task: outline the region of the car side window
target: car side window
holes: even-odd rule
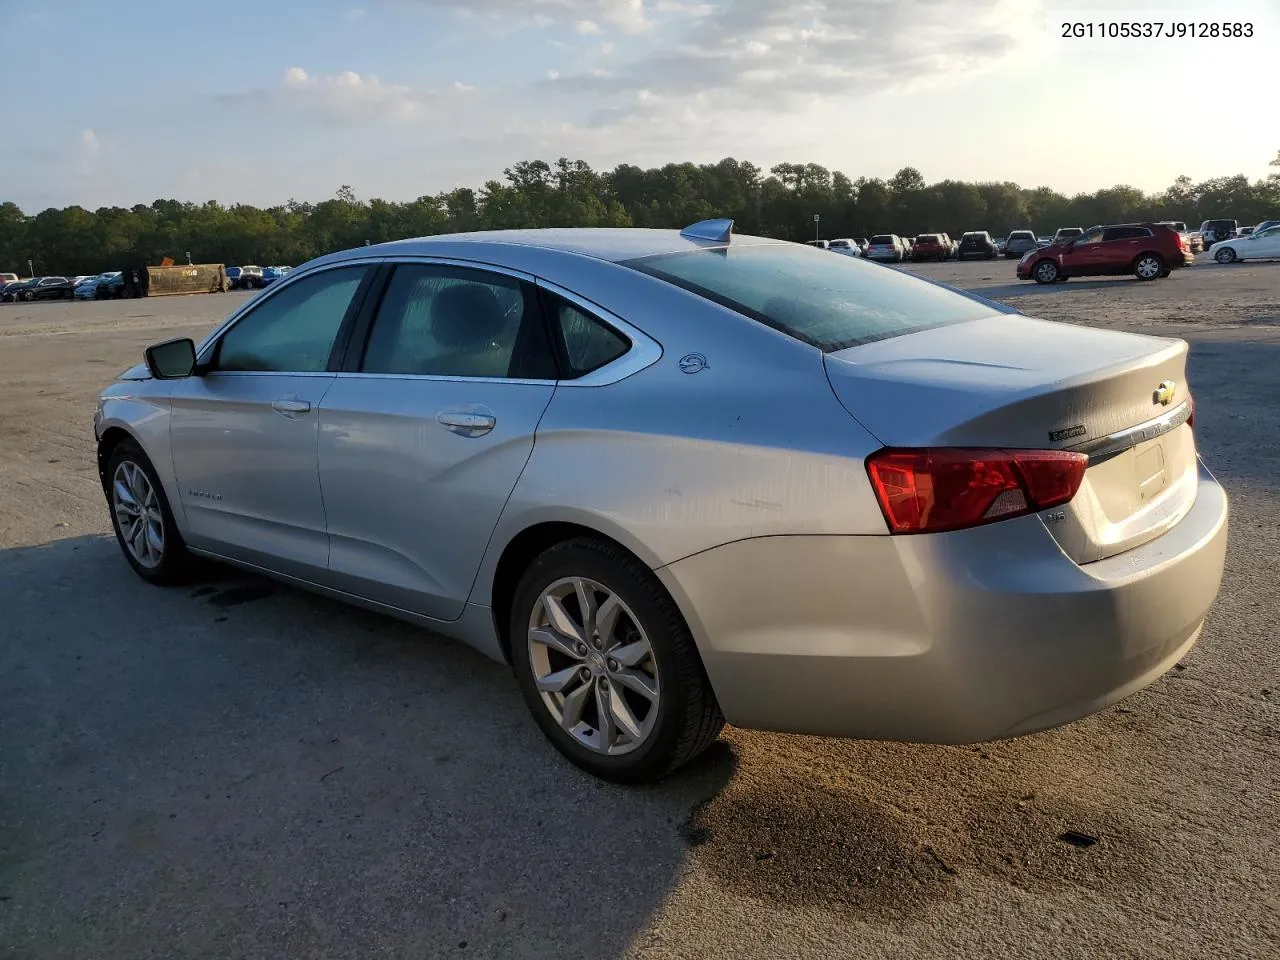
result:
[[[1104,238],[1104,231],[1101,229],[1087,231],[1075,238],[1077,245],[1101,242]]]
[[[358,265],[323,271],[300,279],[281,288],[236,322],[220,339],[213,366],[218,371],[324,372],[337,335],[368,268]]]
[[[479,270],[432,264],[402,264],[395,268],[371,328],[360,367],[363,373],[480,378],[556,379],[554,358],[537,308],[535,290],[516,278]]]
[[[631,342],[619,332],[577,306],[560,297],[547,294],[548,310],[553,328],[563,344],[565,367],[562,378],[568,380],[581,377],[623,356],[630,348]]]

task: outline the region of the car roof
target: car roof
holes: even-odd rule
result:
[[[528,247],[581,255],[612,262],[617,262],[649,256],[723,246],[718,242],[684,237],[679,230],[640,228],[547,228],[535,229],[484,231],[444,234],[388,242],[347,251],[334,257],[350,258],[354,253],[377,257],[394,256],[431,256],[454,244],[482,245],[486,252],[499,252],[498,248],[510,246]],[[776,239],[734,234],[728,244],[733,246],[787,243]]]

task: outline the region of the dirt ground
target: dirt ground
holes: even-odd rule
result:
[[[663,784],[639,790],[606,786],[575,771],[541,740],[507,671],[459,646],[399,623],[228,571],[180,591],[148,587],[119,558],[94,470],[91,422],[97,391],[159,338],[203,334],[242,298],[237,294],[120,302],[0,306],[0,755],[0,957],[619,957],[1276,958],[1280,932],[1280,452],[1280,263],[1225,267],[1203,262],[1164,281],[1102,280],[1043,287],[1015,282],[1011,261],[909,267],[1049,318],[1188,338],[1200,450],[1233,499],[1227,581],[1201,641],[1181,665],[1147,690],[1091,719],[1025,739],[972,747],[929,747],[785,737],[730,729],[703,760]]]

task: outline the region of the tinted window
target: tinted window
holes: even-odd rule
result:
[[[216,369],[227,371],[319,372],[325,370],[338,331],[366,272],[365,266],[350,266],[324,271],[308,276],[282,287],[234,324],[221,339],[215,364]]]
[[[1009,240],[1017,240],[1021,241],[1026,240],[1034,240],[1034,235],[1028,231],[1015,231],[1009,235]]]
[[[360,369],[368,373],[497,378],[555,379],[554,360],[535,306],[533,291],[515,278],[479,271],[424,264],[398,265],[387,288],[371,330]]]
[[[549,296],[547,301],[553,327],[562,339],[566,364],[564,379],[573,379],[584,375],[622,356],[630,348],[630,342],[618,332],[576,306],[558,297]]]
[[[876,235],[871,238],[870,244],[875,245],[892,245],[894,241],[894,237],[891,235]]]
[[[765,244],[667,254],[630,261],[626,265],[665,280],[735,310],[801,340],[829,351],[934,327],[998,314],[994,309],[933,284],[855,258],[829,257],[793,245]]]
[[[1125,239],[1131,239],[1150,236],[1152,232],[1146,228],[1136,227],[1123,227],[1112,227],[1105,230],[1102,238],[1103,242],[1107,242]]]

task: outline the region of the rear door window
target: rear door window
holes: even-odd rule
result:
[[[826,256],[793,244],[763,244],[678,252],[626,261],[624,265],[674,284],[828,352],[931,328],[1000,314],[994,308],[937,285],[854,258]]]

